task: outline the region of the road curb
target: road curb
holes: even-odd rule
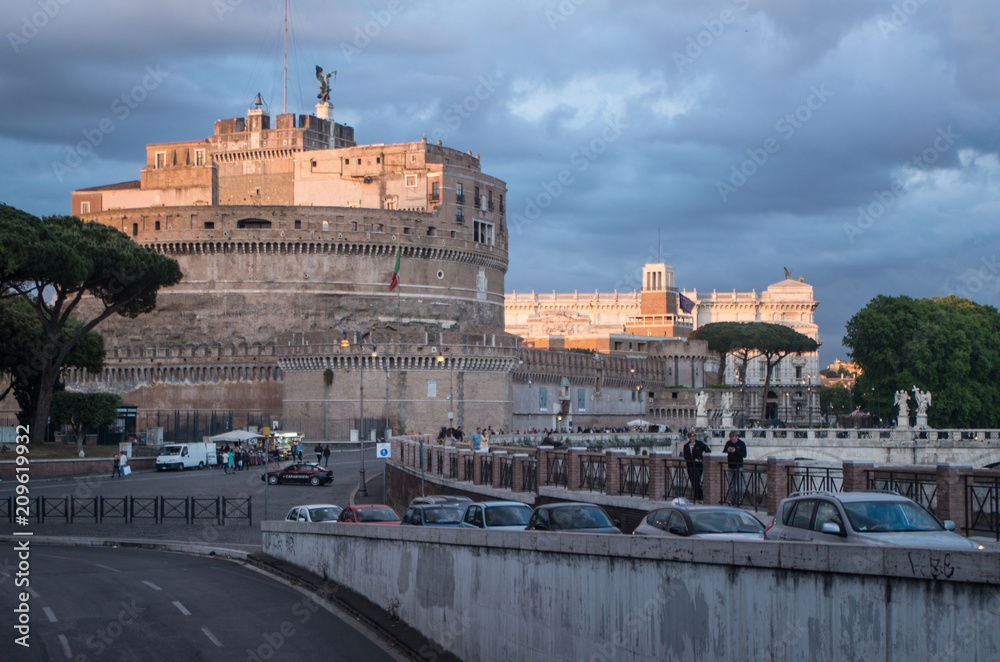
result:
[[[12,543],[28,540],[33,544],[42,545],[57,545],[87,547],[110,547],[133,548],[176,552],[246,561],[253,552],[245,550],[179,541],[172,541],[137,539],[118,539],[96,538],[49,536],[40,536],[34,535],[29,538],[22,536],[0,535],[0,541]]]

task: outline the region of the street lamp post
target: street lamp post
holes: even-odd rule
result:
[[[364,439],[365,433],[364,402],[364,369],[365,365],[364,344],[364,337],[370,337],[370,332],[360,336],[358,343],[359,349],[360,372],[359,377],[359,398],[360,410],[359,437],[361,458],[360,469],[358,493],[362,496],[368,497],[366,482],[365,455]],[[341,341],[341,347],[346,348],[351,347],[345,331],[344,337]],[[377,356],[377,349],[373,345],[372,357]]]
[[[788,423],[790,394],[787,390],[784,395],[785,395],[785,419],[784,421],[786,428]]]

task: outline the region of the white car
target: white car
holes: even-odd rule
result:
[[[312,522],[336,523],[343,509],[339,506],[331,504],[312,504],[293,507],[286,516],[285,521]]]

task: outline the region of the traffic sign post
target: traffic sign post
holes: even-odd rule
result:
[[[391,443],[376,443],[376,454],[378,459],[391,459]]]

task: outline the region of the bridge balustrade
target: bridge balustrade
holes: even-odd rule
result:
[[[724,454],[706,456],[702,485],[706,503],[725,503],[732,498],[742,507],[762,509],[773,515],[779,501],[794,492],[811,491],[846,492],[866,490],[892,490],[926,506],[940,518],[954,520],[959,531],[1000,536],[1000,471],[974,470],[959,464],[939,464],[935,466],[876,466],[868,461],[848,460],[840,466],[823,466],[783,459],[746,460],[739,485],[732,484]],[[554,487],[575,491],[627,496],[659,502],[679,497],[694,498],[686,461],[667,452],[633,455],[623,448],[596,452],[581,447],[536,449],[533,454],[508,455],[508,451],[476,452],[455,448],[441,448],[424,438],[426,456],[420,457],[418,436],[392,440],[403,445],[398,456],[405,464],[418,469],[422,459],[429,473],[458,482],[474,483],[512,491],[538,493],[540,488]],[[32,517],[95,517],[98,521],[118,517],[127,521],[150,514],[130,511],[132,504],[108,499],[89,508],[70,502],[68,509],[54,503],[50,511],[39,511],[37,502],[32,504]],[[893,430],[747,430],[746,436],[776,438],[825,433],[827,439],[850,434],[854,439],[896,434]],[[191,519],[206,515],[224,519],[221,507],[214,504],[208,514],[193,501]],[[991,431],[965,431],[975,440],[985,440],[995,433]],[[0,517],[11,518],[8,505],[0,502]],[[165,519],[165,504],[160,502],[158,519]],[[153,519],[157,518],[156,505],[151,505]],[[925,431],[909,431],[913,436]],[[649,508],[647,502],[636,508]],[[964,436],[955,432],[954,439]]]

